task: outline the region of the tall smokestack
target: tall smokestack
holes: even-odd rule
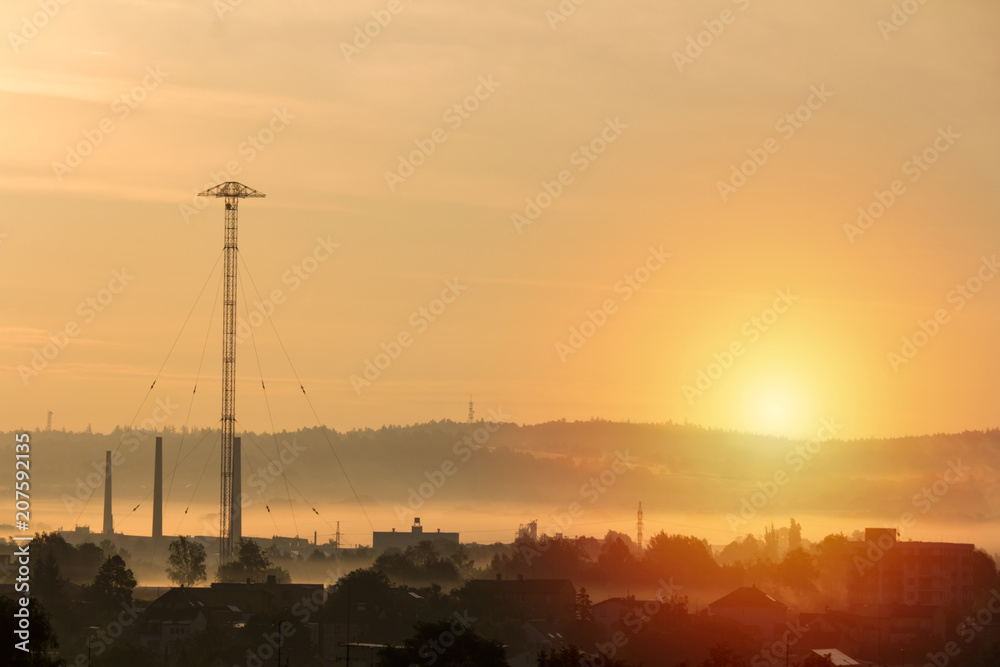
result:
[[[106,457],[105,494],[103,534],[108,535],[112,535],[114,531],[113,526],[112,501],[112,452],[107,450]]]
[[[155,442],[153,506],[152,531],[152,538],[156,540],[162,537],[162,465],[162,437],[156,437]]]
[[[233,442],[233,466],[231,515],[232,519],[232,542],[234,550],[238,549],[238,543],[242,535],[241,504],[241,437],[234,437]]]

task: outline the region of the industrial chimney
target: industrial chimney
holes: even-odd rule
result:
[[[162,437],[156,437],[155,441],[154,468],[153,508],[152,529],[152,537],[155,541],[162,537],[162,484],[163,480],[162,459]]]
[[[238,549],[239,540],[242,536],[241,503],[241,437],[233,437],[233,453],[232,502],[231,506],[232,528],[231,536],[233,548]]]
[[[112,502],[112,452],[107,450],[106,457],[105,494],[103,534],[111,536],[114,532],[113,525]]]

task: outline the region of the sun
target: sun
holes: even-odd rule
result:
[[[808,428],[809,412],[804,391],[796,384],[780,380],[770,380],[752,384],[748,389],[746,421],[750,430],[764,434],[795,438],[804,436]]]

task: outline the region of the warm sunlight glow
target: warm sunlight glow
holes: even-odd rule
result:
[[[753,387],[749,402],[749,413],[746,418],[747,429],[765,434],[792,437],[802,437],[807,435],[809,417],[806,413],[801,389],[787,382],[772,381],[759,384]]]

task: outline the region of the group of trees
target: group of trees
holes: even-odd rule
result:
[[[33,563],[29,584],[32,595],[31,645],[34,653],[27,657],[20,650],[9,660],[0,660],[2,664],[23,664],[17,660],[29,659],[25,664],[39,665],[60,664],[49,656],[50,650],[58,646],[63,656],[86,653],[88,627],[105,625],[129,607],[137,581],[120,553],[107,553],[95,544],[70,545],[60,534],[41,533],[28,544]],[[8,602],[4,602],[3,621],[16,620],[7,611]]]
[[[609,584],[622,586],[653,585],[662,579],[682,580],[688,584],[739,585],[744,575],[740,568],[720,565],[714,558],[711,546],[705,541],[691,536],[669,535],[661,531],[650,538],[641,553],[628,536],[610,530],[603,540],[588,537],[574,538],[553,538],[545,536],[535,540],[523,535],[511,545],[496,553],[487,567],[477,572],[478,576],[491,576],[498,573],[508,577],[522,576],[536,578],[566,578],[579,585]]]
[[[374,561],[373,568],[387,575],[390,579],[404,583],[414,583],[421,582],[430,583],[453,584],[472,577],[474,564],[462,546],[441,545],[451,553],[445,554],[439,553],[437,546],[428,540],[417,545],[408,547],[403,551],[391,549],[379,555]]]
[[[290,577],[287,571],[274,565],[263,549],[254,540],[247,538],[239,538],[236,557],[233,561],[219,565],[216,580],[227,583],[260,582],[266,581],[268,576],[274,576],[278,583],[290,583]],[[169,579],[180,586],[192,586],[207,579],[206,564],[207,556],[205,548],[201,543],[182,536],[170,543],[166,572]]]

